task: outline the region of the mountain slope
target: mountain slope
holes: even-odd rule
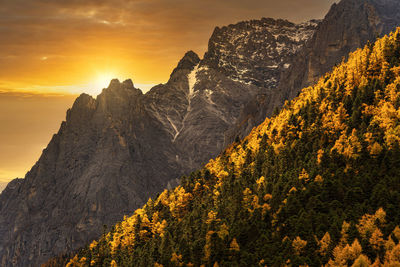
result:
[[[256,96],[247,106],[242,113],[235,128],[231,129],[227,135],[229,138],[227,144],[234,140],[236,136],[244,137],[249,133],[252,128],[260,124],[266,116],[270,116],[276,108],[281,108],[285,100],[290,100],[297,96],[301,88],[312,85],[325,73],[341,62],[343,58],[347,57],[349,53],[365,45],[369,41],[373,43],[377,36],[382,36],[394,30],[400,23],[400,6],[397,0],[342,0],[338,4],[334,4],[329,11],[305,46],[303,46],[290,61],[290,68],[281,70],[280,77],[280,81],[277,85],[277,88],[269,94]]]
[[[351,54],[348,61],[339,65],[319,80],[315,86],[306,88],[292,101],[287,103],[280,113],[258,126],[242,141],[234,144],[217,158],[209,162],[203,169],[183,178],[180,185],[173,190],[166,190],[154,200],[150,199],[144,207],[116,225],[98,241],[94,242],[69,261],[68,266],[201,266],[280,266],[284,265],[307,266],[370,266],[396,266],[400,264],[400,211],[397,206],[400,200],[400,27],[395,33]]]
[[[111,225],[144,204],[148,199],[165,188],[177,185],[176,178],[189,173],[220,153],[224,147],[225,133],[236,122],[241,110],[250,99],[266,89],[263,85],[279,79],[277,69],[284,67],[288,60],[305,42],[311,35],[316,26],[315,22],[298,25],[283,20],[264,19],[257,21],[249,21],[216,29],[210,41],[210,50],[202,61],[194,52],[188,52],[177,65],[166,84],[158,85],[144,95],[130,80],[121,83],[115,79],[96,99],[84,94],[77,99],[58,132],[52,139],[38,161],[24,179],[13,182],[0,196],[0,266],[36,266],[51,257],[80,247],[101,235],[103,225]]]

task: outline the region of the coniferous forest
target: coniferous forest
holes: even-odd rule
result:
[[[106,231],[102,237],[70,258],[66,266],[323,266],[400,266],[400,27],[396,32],[352,53],[347,61],[337,66],[314,86],[303,89],[297,98],[285,104],[281,111],[254,129],[249,136],[233,144],[217,158],[211,161],[202,169],[181,180],[181,185],[174,189],[164,191],[154,200],[150,199],[144,207]],[[51,267],[63,259],[53,259],[46,264]]]

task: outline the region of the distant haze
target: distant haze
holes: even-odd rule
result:
[[[71,95],[60,96],[58,95],[38,95],[27,93],[0,93],[0,187],[0,191],[4,183],[16,177],[23,178],[27,172],[39,158],[42,151],[50,140],[53,134],[57,132],[60,125],[61,121],[65,119],[66,111],[73,103],[75,96]]]

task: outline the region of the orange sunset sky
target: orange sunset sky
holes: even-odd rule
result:
[[[215,26],[221,26],[240,21],[264,17],[285,18],[295,22],[324,17],[334,0],[307,0],[303,1],[289,0],[212,0],[84,0],[1,0],[0,5],[0,176],[0,187],[15,177],[23,177],[36,161],[65,116],[66,111],[72,104],[77,94],[84,92],[96,96],[111,78],[125,79],[131,78],[136,86],[146,91],[153,85],[166,82],[172,70],[186,51],[193,50],[202,57],[207,48],[207,43]]]

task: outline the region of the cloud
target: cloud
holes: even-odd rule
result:
[[[18,81],[26,85],[33,84],[46,86],[84,83],[97,72],[106,71],[111,68],[123,76],[132,76],[137,83],[154,83],[165,82],[174,66],[187,50],[193,50],[202,55],[207,47],[207,41],[215,26],[220,26],[247,19],[266,17],[281,17],[296,21],[300,21],[323,16],[334,1],[308,0],[263,0],[222,0],[218,1],[204,0],[80,0],[3,0],[0,9],[0,36],[4,36],[0,45],[0,81]]]

